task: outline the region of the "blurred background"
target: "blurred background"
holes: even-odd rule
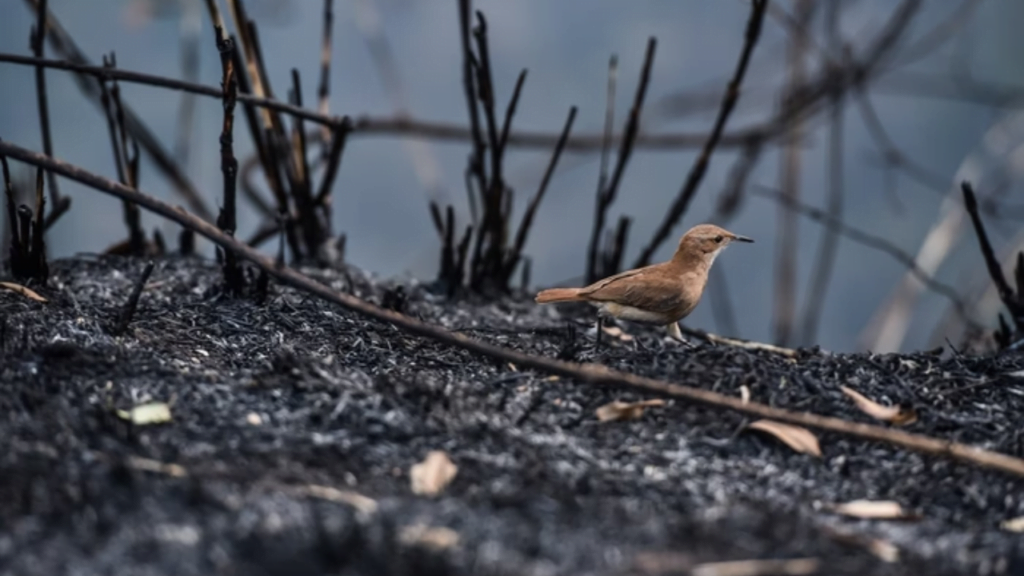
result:
[[[732,248],[717,260],[706,298],[685,323],[691,327],[790,346],[817,344],[834,351],[911,350],[960,342],[969,326],[994,328],[1001,306],[989,280],[960,193],[960,181],[969,178],[981,198],[992,241],[1007,270],[1024,242],[1020,179],[1024,164],[1024,69],[1023,2],[850,0],[831,3],[772,0],[743,85],[742,94],[690,208],[652,259],[668,259],[680,234],[694,224],[711,220],[757,241]],[[529,70],[511,130],[558,135],[571,105],[579,107],[572,136],[599,140],[605,126],[610,57],[617,57],[613,131],[621,134],[635,92],[649,36],[658,40],[637,142],[608,215],[608,227],[627,214],[632,220],[622,266],[630,268],[677,196],[718,113],[721,99],[743,46],[750,1],[476,0],[472,6],[486,14],[498,110],[503,113],[521,69]],[[335,0],[329,104],[330,113],[384,120],[403,116],[465,128],[468,123],[456,0]],[[364,131],[350,136],[334,188],[334,230],[346,233],[346,261],[384,276],[435,277],[441,244],[430,218],[428,201],[454,205],[461,223],[469,221],[464,173],[471,144],[465,139],[436,140],[406,133]],[[204,0],[49,0],[50,12],[94,65],[114,51],[118,67],[219,86],[222,72]],[[600,146],[570,148],[561,157],[523,251],[531,260],[531,288],[583,282],[601,160]],[[122,97],[175,157],[214,210],[219,207],[222,183],[218,142],[222,116],[220,100],[121,81]],[[306,107],[316,108],[324,5],[321,0],[246,0],[249,16],[257,24],[268,76],[278,98],[285,100],[293,68],[300,70]],[[50,69],[47,77],[54,156],[116,180],[105,116],[81,93],[71,73]],[[51,256],[101,251],[126,237],[119,201],[62,179],[60,191],[73,199],[72,209],[49,233]],[[820,82],[830,63],[862,62],[880,50],[860,89],[843,92],[836,108],[829,98],[755,148],[745,148],[730,135],[769,125],[779,116],[785,97]],[[0,61],[0,139],[42,151],[33,68]],[[515,145],[506,153],[505,178],[515,192],[515,224],[542,177],[553,147]],[[0,0],[0,52],[28,55],[35,0]],[[144,153],[139,188],[166,200],[186,204]],[[247,237],[261,225],[257,213],[240,198],[239,237]],[[254,151],[240,118],[235,128],[235,149],[241,163]],[[691,134],[686,146],[651,146],[647,136]],[[778,195],[828,214],[824,223],[786,207]],[[144,214],[145,230],[160,227],[173,245],[178,228]],[[908,260],[934,281],[926,285],[908,272]],[[967,320],[952,309],[953,296],[963,302]],[[735,209],[722,211],[723,194],[735,198]],[[935,292],[935,281],[953,287],[955,294]],[[900,10],[908,10],[906,23],[893,23]],[[32,172],[14,163],[22,178]],[[45,57],[60,58],[49,45]]]

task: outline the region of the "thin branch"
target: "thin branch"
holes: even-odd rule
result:
[[[650,74],[657,44],[656,37],[649,37],[640,77],[624,130],[624,136],[621,141],[616,163],[610,182],[603,188],[598,191],[594,222],[588,250],[586,281],[592,282],[603,276],[614,274],[617,270],[598,270],[598,243],[604,231],[607,212],[615,197],[629,160],[639,131],[640,117],[650,79]],[[612,88],[608,90],[610,98]],[[606,136],[609,131],[606,125]]]
[[[0,154],[55,172],[64,177],[113,196],[134,202],[150,211],[167,218],[204,236],[224,249],[233,251],[282,283],[372,319],[390,324],[407,333],[431,339],[442,344],[503,361],[512,362],[521,367],[574,379],[585,384],[633,389],[680,398],[711,407],[832,432],[863,440],[880,442],[936,457],[946,458],[1024,478],[1024,459],[956,442],[874,425],[848,421],[838,418],[774,407],[711,391],[629,374],[592,363],[573,363],[528,354],[486,343],[375,305],[350,295],[339,292],[287,266],[280,266],[271,258],[220,232],[217,228],[182,209],[77,167],[0,140]]]
[[[1009,285],[997,260],[979,215],[977,202],[972,185],[965,180],[961,185],[965,207],[970,217],[975,230],[983,257],[990,276],[997,289],[1000,298],[1011,314],[1017,332],[1024,332],[1024,308],[1019,297]]]
[[[823,232],[823,238],[819,246],[818,256],[807,295],[807,303],[803,313],[803,323],[801,327],[801,338],[804,343],[811,344],[817,340],[817,332],[821,314],[835,262],[839,236],[837,230],[828,226]],[[831,102],[827,168],[829,176],[829,191],[827,211],[834,219],[839,221],[843,219],[844,172],[843,93],[836,89]],[[826,3],[826,24],[831,52],[835,55],[843,52],[843,42],[838,30],[839,16],[839,4],[835,2]]]
[[[121,81],[190,92],[219,99],[222,92],[217,87],[121,69],[110,69],[64,60],[38,59],[18,54],[0,53],[0,62],[64,70],[105,80],[117,79]],[[473,129],[450,123],[414,119],[407,117],[377,117],[362,115],[352,119],[352,135],[380,136],[399,135],[411,138],[451,141],[474,140]],[[247,93],[240,93],[237,101],[304,119],[320,125],[336,126],[341,123],[343,116],[324,115],[312,110],[299,108],[284,102]],[[705,146],[708,137],[706,133],[680,133],[676,134],[641,134],[636,137],[633,148],[666,151]],[[721,135],[717,147],[745,147],[753,140],[770,140],[792,119],[777,117],[768,121],[756,124]],[[510,146],[551,149],[558,140],[558,134],[530,131],[510,132],[507,142]],[[581,152],[601,149],[607,138],[601,133],[575,135],[566,142],[566,150]],[[815,111],[814,103],[828,95],[824,85],[836,80],[830,77],[818,81],[806,89],[801,100],[801,113],[810,114]],[[612,145],[621,144],[624,135],[615,135],[609,140]]]
[[[321,52],[321,71],[318,92],[319,103],[318,112],[322,115],[327,116],[329,112],[329,83],[332,48],[333,12],[333,0],[324,0],[323,22],[324,22]],[[332,134],[329,126],[323,126],[322,136],[325,142],[330,141]]]
[[[37,65],[35,69],[35,78],[40,125],[44,152],[49,156],[53,156],[52,134],[48,109],[48,98],[45,77],[45,67]],[[39,0],[37,11],[37,22],[31,33],[31,45],[34,56],[38,59],[44,58],[45,37],[47,29],[46,20],[48,0]],[[56,178],[52,173],[48,173],[49,196],[54,207],[59,203],[60,196]]]
[[[577,107],[572,105],[561,134],[559,142],[552,154],[551,158],[537,191],[526,209],[516,235],[509,262],[505,274],[510,277],[516,265],[520,259],[523,248],[537,209],[545,193],[551,178],[556,167],[573,124],[577,113]]]
[[[960,296],[954,288],[931,277],[917,265],[914,258],[884,238],[867,233],[839,221],[823,210],[793,201],[779,190],[755,184],[750,190],[752,194],[775,200],[784,206],[826,226],[833,228],[840,234],[861,245],[878,250],[889,255],[907,268],[909,272],[931,290],[947,298],[961,317],[967,320],[967,309]]]
[[[687,178],[680,192],[647,247],[642,250],[633,267],[637,268],[649,264],[654,253],[667,238],[671,231],[683,216],[705,173],[712,154],[722,136],[725,125],[740,95],[740,87],[753,51],[759,38],[768,0],[753,0],[750,17],[747,24],[745,42],[732,79],[727,86],[715,124]]]

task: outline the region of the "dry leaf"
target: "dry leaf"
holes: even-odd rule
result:
[[[43,303],[47,302],[47,299],[34,291],[22,285],[9,282],[0,282],[0,288],[4,288],[20,294],[35,301]]]
[[[899,406],[884,406],[875,402],[856,391],[845,386],[840,386],[841,390],[849,397],[851,398],[860,410],[873,418],[891,423],[898,426],[906,425],[915,422],[917,418],[916,412],[912,409],[905,409]]]
[[[1019,517],[1004,521],[1000,523],[1000,528],[1007,531],[1012,532],[1019,533],[1024,532],[1024,516]]]
[[[815,435],[805,428],[769,420],[763,419],[749,424],[747,428],[758,430],[771,434],[786,444],[795,451],[820,457],[821,453],[818,441]]]
[[[423,461],[412,466],[410,470],[411,487],[413,492],[419,495],[434,496],[440,493],[454,478],[457,472],[457,468],[443,451],[435,450],[429,452]]]
[[[165,463],[142,457],[130,456],[126,463],[131,468],[137,470],[159,473],[175,477],[184,477],[188,474],[185,468],[177,464]]]
[[[361,512],[368,515],[375,513],[377,511],[378,505],[376,501],[368,497],[349,490],[341,490],[333,487],[321,485],[305,485],[297,488],[297,492],[312,497],[337,503],[341,503],[349,505]]]
[[[159,402],[152,402],[139,405],[133,408],[129,411],[121,410],[117,411],[118,416],[125,420],[129,420],[136,425],[144,425],[169,422],[171,419],[170,407],[167,403]]]
[[[693,567],[689,572],[692,576],[779,576],[783,575],[790,576],[805,575],[818,573],[822,562],[816,558],[797,558],[793,559],[764,559],[712,562],[701,564]]]
[[[614,401],[596,409],[595,413],[599,421],[603,422],[610,421],[618,421],[636,419],[640,418],[643,414],[645,408],[653,406],[662,406],[665,404],[664,400],[658,399],[642,401],[632,403],[619,401]]]
[[[821,527],[825,533],[838,541],[855,546],[862,547],[881,560],[888,563],[892,563],[899,560],[899,550],[895,545],[888,541],[882,539],[869,537],[864,535],[828,527]]]
[[[446,527],[433,527],[420,524],[403,527],[400,531],[399,536],[399,541],[406,545],[418,545],[436,550],[443,550],[456,546],[459,541],[459,534],[453,530]]]
[[[888,541],[881,539],[871,539],[868,545],[868,550],[882,561],[889,563],[893,563],[899,561],[899,550],[895,545]]]
[[[898,502],[892,501],[855,500],[850,502],[829,507],[832,511],[836,513],[859,518],[874,519],[901,519],[909,517]]]
[[[603,332],[608,335],[612,337],[618,338],[623,341],[633,341],[633,336],[626,333],[622,331],[622,329],[616,326],[611,326],[609,327],[602,327]]]

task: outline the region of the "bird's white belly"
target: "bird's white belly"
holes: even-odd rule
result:
[[[605,302],[600,305],[602,311],[614,317],[629,321],[649,323],[663,325],[672,321],[663,314],[623,305],[612,302]]]

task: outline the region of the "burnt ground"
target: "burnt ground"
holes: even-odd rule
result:
[[[819,574],[1024,574],[1024,536],[1000,529],[1001,521],[1024,515],[1024,479],[822,432],[822,458],[797,453],[769,435],[743,430],[744,416],[671,400],[631,422],[598,422],[593,411],[609,401],[642,399],[636,393],[553,379],[428,341],[277,285],[265,305],[220,296],[217,265],[196,260],[160,259],[128,332],[116,338],[108,332],[144,262],[112,257],[82,257],[53,263],[46,304],[0,289],[0,439],[0,574],[347,574],[642,574],[714,561],[819,557]],[[615,368],[735,395],[746,384],[754,401],[869,422],[838,389],[843,383],[883,403],[911,403],[920,414],[908,431],[953,439],[1024,457],[1024,394],[1023,357],[945,354],[839,355],[807,350],[795,361],[770,353],[702,343],[693,351],[663,341],[654,333],[627,326],[644,344],[618,343],[599,358]],[[446,302],[415,283],[405,283],[405,312],[494,343],[537,354],[592,360],[586,311],[537,307],[525,297],[498,302]],[[408,470],[431,450],[445,450],[459,469],[454,481],[436,498],[412,494]],[[864,498],[895,500],[919,516],[911,520],[857,520],[830,513],[824,505]],[[333,286],[379,303],[394,286],[354,271],[313,273]],[[133,427],[115,412],[151,400],[171,402],[172,422]],[[899,549],[897,562],[884,562],[865,544],[875,538]],[[580,334],[573,346],[566,327],[574,322]],[[339,493],[366,497],[346,503]]]

